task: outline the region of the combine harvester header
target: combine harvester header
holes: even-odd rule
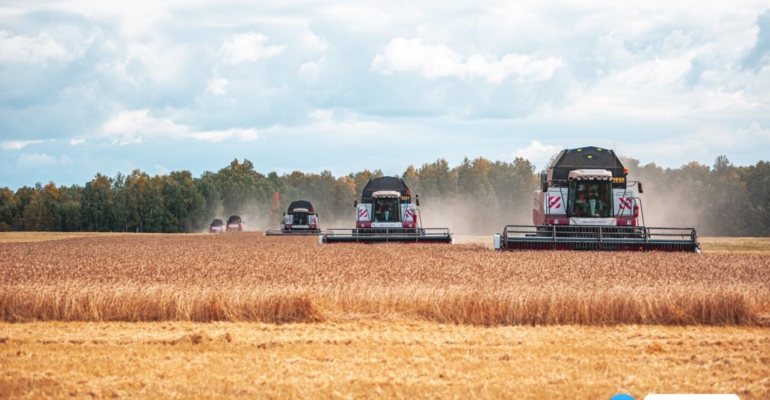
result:
[[[402,179],[393,177],[382,177],[369,180],[362,193],[360,204],[357,200],[353,203],[356,210],[355,229],[343,229],[335,228],[325,230],[320,239],[322,243],[339,243],[344,242],[365,243],[406,242],[429,243],[452,243],[452,237],[448,228],[423,228],[421,222],[421,216],[418,208],[419,204],[419,195],[415,195],[415,201],[413,205],[410,190]]]
[[[642,182],[627,180],[628,171],[612,150],[594,147],[561,150],[547,171],[541,174],[541,188],[534,192],[533,225],[505,225],[502,234],[495,234],[495,249],[504,250],[599,250],[622,251],[672,251],[701,252],[695,228],[661,228],[644,226],[644,216],[641,199],[630,188],[635,186],[643,193]]]

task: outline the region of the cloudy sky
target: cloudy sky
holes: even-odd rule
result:
[[[7,0],[0,3],[0,185],[14,188],[52,180],[59,184],[85,183],[98,172],[112,176],[138,168],[151,174],[188,169],[195,175],[222,168],[235,158],[252,160],[260,172],[321,171],[327,169],[338,175],[369,168],[393,174],[444,157],[454,166],[465,156],[511,161],[517,156],[527,157],[539,167],[558,149],[591,145],[614,147],[620,154],[674,168],[693,160],[710,165],[723,153],[739,166],[770,158],[770,5],[763,1],[528,1],[453,1],[393,2],[353,0],[256,2],[252,1],[136,0],[130,2]]]

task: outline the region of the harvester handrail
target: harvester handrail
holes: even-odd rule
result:
[[[416,212],[418,216],[419,222],[419,227],[421,227],[423,226],[421,216],[421,212],[419,208],[415,208]]]
[[[638,197],[634,197],[634,200],[638,202],[639,207],[642,219],[642,226],[645,226],[646,224],[644,216],[644,209],[641,198],[637,196]]]

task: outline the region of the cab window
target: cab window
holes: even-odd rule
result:
[[[308,223],[308,214],[304,212],[298,212],[293,214],[293,225],[307,225]]]
[[[570,216],[585,218],[608,218],[613,217],[614,210],[612,204],[612,194],[611,181],[607,180],[574,180],[570,182],[570,194],[568,207]]]
[[[400,222],[400,215],[399,198],[381,198],[379,199],[375,199],[374,204],[374,222]]]

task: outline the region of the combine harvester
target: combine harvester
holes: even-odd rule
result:
[[[353,203],[356,210],[356,229],[328,229],[318,238],[321,243],[386,243],[390,242],[443,243],[454,243],[449,228],[423,228],[419,211],[419,196],[415,194],[415,204],[412,204],[412,197],[408,188],[402,179],[391,177],[382,177],[369,180],[363,191],[360,204],[357,200]]]
[[[645,226],[641,200],[629,187],[638,187],[639,193],[643,193],[642,182],[627,181],[628,172],[612,150],[594,147],[562,150],[551,165],[541,176],[541,188],[534,193],[533,225],[506,225],[501,234],[496,234],[494,240],[495,250],[576,250],[701,252],[695,228],[658,228]]]
[[[317,235],[321,233],[319,226],[319,217],[315,212],[311,202],[304,200],[298,200],[292,202],[289,206],[287,212],[283,214],[283,219],[281,223],[280,230],[269,230],[265,232],[265,236],[281,236],[285,235],[298,236],[302,236]]]

